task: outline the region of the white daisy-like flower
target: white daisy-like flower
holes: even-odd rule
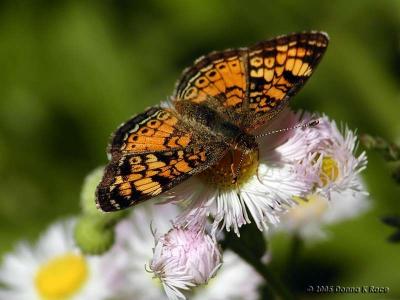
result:
[[[198,287],[189,298],[193,300],[201,300],[205,299],[212,300],[256,300],[260,298],[258,289],[263,282],[262,277],[249,265],[245,262],[236,254],[229,250],[225,250],[223,258],[223,263],[216,277],[212,278],[205,286]]]
[[[72,300],[101,299],[106,299],[110,296],[111,290],[105,271],[107,270],[107,256],[99,257],[84,256],[74,244],[73,235],[74,220],[69,220],[54,224],[43,234],[35,246],[24,243],[19,244],[13,253],[5,255],[0,271],[0,299],[14,300],[53,300],[68,299]]]
[[[292,208],[285,214],[281,218],[281,223],[276,227],[277,231],[285,231],[297,234],[305,240],[315,240],[327,238],[327,232],[322,228],[326,225],[333,224],[355,217],[365,211],[371,206],[365,193],[357,193],[355,194],[350,191],[339,192],[332,192],[330,200],[318,193],[314,193],[298,200],[298,205]]]
[[[313,129],[317,136],[307,157],[301,160],[298,166],[309,178],[314,178],[314,191],[305,197],[294,197],[298,205],[290,209],[282,218],[279,228],[297,233],[306,238],[316,238],[325,236],[320,225],[334,223],[354,216],[363,212],[369,207],[368,196],[359,173],[366,168],[367,159],[364,151],[356,157],[357,138],[352,131],[346,128],[343,134],[337,127],[336,123],[324,116],[319,119],[319,126]],[[311,119],[310,115],[305,115],[305,119]]]
[[[171,220],[175,218],[179,212],[178,207],[171,205],[155,205],[144,203],[133,209],[129,217],[121,221],[116,227],[116,242],[114,246],[119,251],[115,251],[113,259],[114,265],[124,270],[124,276],[115,278],[114,283],[115,290],[118,290],[117,299],[124,299],[149,300],[160,300],[166,298],[162,285],[159,279],[155,277],[153,273],[146,267],[153,256],[154,238],[153,234],[164,233],[170,229],[172,224]],[[124,256],[119,254],[124,252]]]
[[[180,211],[173,205],[149,205],[145,204],[133,208],[131,215],[117,225],[117,240],[116,245],[125,255],[113,258],[114,263],[125,268],[124,276],[115,280],[115,288],[120,291],[117,295],[117,299],[158,300],[166,299],[166,290],[170,299],[182,298],[186,296],[190,299],[230,300],[243,299],[257,299],[258,292],[257,288],[263,280],[251,267],[235,254],[230,251],[225,251],[222,265],[215,277],[209,280],[221,262],[221,257],[217,254],[215,242],[203,237],[209,247],[203,248],[208,252],[202,254],[193,249],[194,244],[183,246],[187,240],[182,231],[170,234],[174,240],[169,245],[176,242],[176,248],[171,246],[171,255],[176,253],[177,259],[173,259],[165,253],[161,253],[162,247],[161,238],[165,241],[164,233],[168,232],[172,225],[172,221]],[[196,259],[206,260],[196,265],[198,272],[194,274],[189,274],[183,270],[176,272],[174,268],[179,263],[186,264],[190,261],[195,263]],[[167,261],[171,262],[164,271],[164,279],[162,269]],[[167,285],[171,283],[171,279],[176,283],[171,290]],[[190,251],[190,257],[183,255],[186,250]],[[205,281],[209,282],[205,285],[193,286]],[[154,248],[154,238],[158,241],[156,248]],[[196,236],[190,236],[191,241],[196,240]],[[156,276],[153,272],[161,271]],[[165,278],[168,273],[171,277]],[[149,263],[145,268],[145,263]],[[165,279],[169,279],[168,284]],[[149,225],[151,221],[151,229]]]
[[[335,192],[353,191],[355,193],[366,193],[359,179],[358,175],[366,168],[367,162],[366,152],[362,152],[358,157],[355,153],[358,144],[356,135],[346,127],[343,134],[338,128],[335,122],[329,120],[325,115],[321,120],[318,130],[320,137],[318,144],[311,152],[319,156],[318,161],[315,165],[317,168],[317,174],[319,175],[318,192],[326,194],[329,199],[330,193]],[[307,161],[309,165],[313,164],[311,157]]]
[[[304,195],[310,192],[313,186],[313,179],[310,173],[297,166],[299,160],[307,157],[317,135],[312,129],[299,122],[299,116],[287,109],[277,118],[272,121],[257,132],[260,150],[243,155],[237,151],[231,151],[216,165],[167,192],[164,197],[165,201],[181,203],[185,198],[186,210],[178,219],[176,223],[182,226],[190,227],[200,223],[205,223],[208,216],[213,216],[214,231],[219,228],[232,229],[239,236],[239,228],[243,225],[251,222],[250,214],[260,230],[267,228],[269,224],[278,224],[279,216],[294,204],[293,195]],[[239,175],[236,182],[232,183],[232,171],[240,169]],[[290,130],[279,130],[285,128],[297,127]]]

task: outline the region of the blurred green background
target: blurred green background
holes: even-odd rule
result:
[[[322,112],[337,120],[347,122],[351,128],[400,142],[400,0],[328,1],[186,1],[182,0],[156,1],[111,1],[4,1],[0,6],[0,253],[11,250],[14,243],[22,238],[34,239],[52,220],[79,212],[78,200],[83,177],[92,169],[106,162],[105,148],[110,134],[120,123],[146,107],[168,98],[181,71],[197,57],[213,50],[243,46],[284,33],[313,29],[327,31],[331,38],[331,44],[317,72],[293,102],[293,107]],[[376,153],[369,153],[369,166],[365,174],[374,209],[363,216],[331,228],[332,235],[329,241],[306,248],[301,255],[302,268],[296,271],[299,295],[304,299],[359,299],[400,299],[400,245],[386,243],[386,237],[393,231],[380,222],[380,216],[400,212],[399,188],[391,179],[384,161]],[[308,284],[364,285],[387,286],[391,289],[390,295],[349,295],[344,294],[312,295],[301,293]],[[276,245],[288,243],[284,237]]]

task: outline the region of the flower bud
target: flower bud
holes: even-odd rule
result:
[[[186,299],[181,290],[187,290],[191,287],[207,283],[209,279],[213,277],[220,266],[222,262],[222,255],[215,239],[202,231],[174,227],[166,234],[156,239],[153,258],[150,264],[150,269],[161,281],[169,299]]]

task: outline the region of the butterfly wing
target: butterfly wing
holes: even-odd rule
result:
[[[172,98],[176,101],[187,100],[197,103],[205,103],[218,111],[222,111],[233,114],[240,111],[244,102],[246,91],[246,61],[245,57],[246,51],[245,49],[231,50],[213,52],[196,60],[194,64],[183,72],[181,79],[177,83],[176,88]]]
[[[260,43],[248,49],[247,72],[248,80],[248,107],[248,111],[244,112],[247,117],[244,118],[243,126],[252,130],[262,125],[281,111],[287,104],[289,99],[297,93],[311,75],[321,59],[328,45],[328,37],[325,33],[319,32],[307,32],[278,37],[274,39]]]
[[[193,139],[193,131],[183,122],[179,118],[173,110],[169,109],[165,109],[158,107],[151,107],[144,112],[139,114],[120,126],[114,134],[108,150],[111,155],[127,154],[141,152],[164,151],[188,146]]]
[[[173,96],[174,101],[186,100],[204,104],[217,111],[227,120],[250,132],[263,124],[276,115],[284,108],[288,101],[304,84],[311,75],[325,51],[328,44],[328,38],[326,34],[318,32],[308,32],[283,36],[260,43],[253,47],[212,53],[196,60],[193,66],[185,70]],[[173,110],[156,107],[136,116],[118,129],[109,148],[111,160],[97,189],[97,204],[104,211],[118,210],[135,204],[164,192],[190,176],[199,173],[219,161],[227,151],[227,145],[216,136],[211,137],[189,123],[182,120]]]
[[[297,92],[311,75],[325,51],[328,44],[328,38],[325,33],[317,32],[306,32],[283,36],[257,44],[253,47],[211,53],[196,60],[194,64],[183,72],[181,79],[177,84],[173,99],[177,101],[188,100],[198,103],[204,103],[223,114],[228,120],[246,130],[250,131],[265,123],[283,109],[288,102],[289,98]]]
[[[105,170],[103,178],[96,191],[96,204],[102,211],[114,211],[128,207],[158,195],[176,185],[187,178],[204,170],[215,163],[223,156],[227,149],[225,144],[215,139],[206,143],[201,142],[202,136],[193,128],[180,119],[173,110],[155,107],[136,116],[120,127],[115,133],[109,148],[111,160]]]

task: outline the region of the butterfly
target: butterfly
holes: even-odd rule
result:
[[[196,60],[193,65],[183,71],[181,78],[177,83],[169,105],[152,107],[130,119],[119,127],[113,135],[108,150],[111,158],[106,168],[102,179],[96,190],[96,206],[103,211],[113,211],[126,208],[156,196],[172,188],[190,177],[203,172],[218,163],[232,151],[247,153],[259,149],[254,133],[260,127],[279,114],[312,74],[327,48],[329,39],[326,33],[312,31],[286,35],[258,43],[250,47],[213,52]]]

